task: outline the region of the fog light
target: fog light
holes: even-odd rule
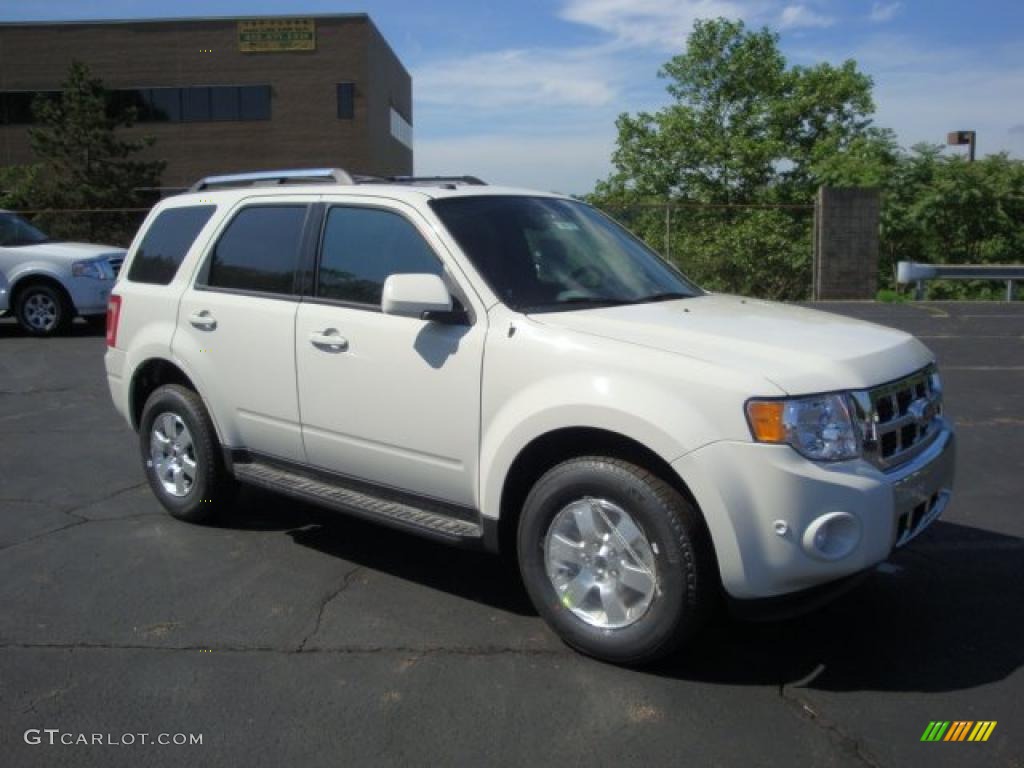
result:
[[[817,518],[807,527],[802,538],[802,546],[808,554],[819,559],[833,561],[847,556],[855,549],[861,539],[861,526],[858,518],[846,512],[832,512]]]

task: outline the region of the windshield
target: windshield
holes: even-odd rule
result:
[[[499,298],[508,306],[521,312],[546,312],[693,297],[702,292],[625,229],[590,206],[576,201],[552,198],[496,195],[448,198],[431,201],[432,208]]]
[[[50,239],[42,232],[15,214],[0,212],[0,247],[28,245],[46,242]]]

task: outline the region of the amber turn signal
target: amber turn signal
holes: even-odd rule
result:
[[[777,443],[785,442],[786,435],[783,423],[784,403],[779,401],[765,401],[753,400],[748,402],[746,408],[748,418],[754,438],[760,442]]]

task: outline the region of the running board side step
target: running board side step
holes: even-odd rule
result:
[[[232,467],[235,476],[241,482],[261,487],[314,504],[448,543],[472,548],[484,546],[483,530],[475,511],[332,475],[312,470],[293,468],[262,461],[236,461]]]

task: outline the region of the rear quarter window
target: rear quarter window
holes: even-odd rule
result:
[[[159,213],[146,233],[132,260],[127,279],[132,282],[166,285],[172,281],[190,247],[215,210],[217,206],[205,205],[171,208]]]

